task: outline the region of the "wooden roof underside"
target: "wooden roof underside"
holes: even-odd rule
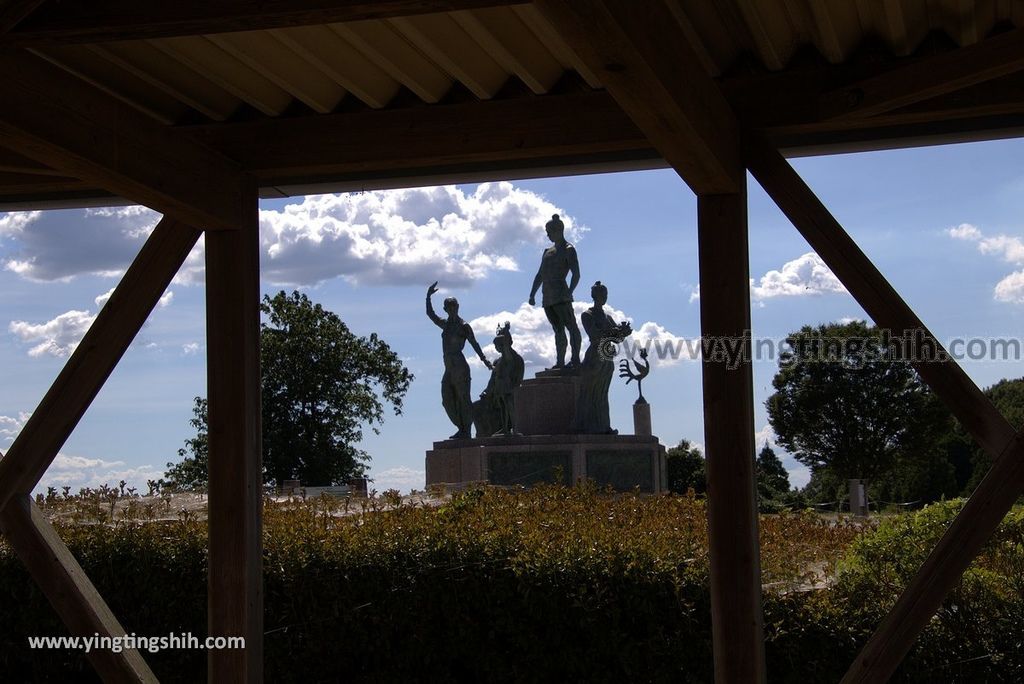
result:
[[[667,166],[665,161],[603,86],[601,73],[590,68],[534,4],[488,0],[267,1],[179,0],[173,4],[110,0],[76,3],[53,0],[0,1],[0,76],[10,97],[24,73],[49,81],[75,105],[72,93],[96,92],[166,130],[169,137],[206,147],[257,178],[265,198],[320,192]],[[670,28],[691,45],[705,71],[715,79],[743,128],[761,130],[790,156],[1014,136],[1024,129],[1024,74],[1013,69],[982,83],[867,116],[836,116],[836,99],[849,84],[997,39],[1012,40],[1024,25],[1024,0],[929,0],[821,2],[817,0],[665,0],[675,24]],[[0,210],[48,206],[82,206],[122,201],[111,193],[38,161],[41,157],[0,148]]]

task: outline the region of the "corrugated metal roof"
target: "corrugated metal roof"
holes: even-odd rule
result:
[[[535,94],[547,94],[568,71],[576,71],[591,88],[602,86],[535,8],[528,4],[465,11],[280,29],[41,48],[36,52],[165,123],[202,120],[225,121],[246,112],[273,117],[298,109],[327,114],[343,106],[388,107],[404,89],[426,104],[440,101],[458,84],[478,99],[492,99],[514,78]],[[985,37],[1000,24],[1024,26],[1024,0],[666,0],[712,76],[722,76],[740,62],[758,63],[770,72],[784,69],[801,49],[814,48],[829,64],[843,63],[864,44],[883,45],[894,57],[912,54],[931,32],[942,31],[955,45],[968,45]]]

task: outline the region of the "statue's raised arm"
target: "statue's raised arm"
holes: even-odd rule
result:
[[[428,287],[426,298],[426,314],[431,321],[440,328],[444,329],[444,321],[436,313],[433,308],[431,298],[438,290],[438,283],[436,280],[432,285]]]

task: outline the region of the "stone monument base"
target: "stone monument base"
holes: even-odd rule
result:
[[[527,486],[541,482],[570,484],[589,479],[601,486],[609,485],[618,490],[631,490],[638,486],[641,492],[656,493],[667,491],[665,449],[654,436],[621,435],[524,435],[478,439],[463,439],[434,442],[433,449],[426,453],[426,486],[478,483],[511,486],[520,485]]]

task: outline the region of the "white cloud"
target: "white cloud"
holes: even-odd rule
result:
[[[379,492],[383,492],[389,489],[396,489],[402,492],[407,492],[412,489],[423,489],[425,485],[425,471],[402,466],[398,466],[383,470],[379,472],[371,473],[373,479],[372,488]]]
[[[1019,266],[1024,265],[1024,240],[1018,237],[1002,234],[985,238],[982,231],[973,225],[964,223],[947,229],[947,233],[953,238],[975,243],[980,253],[996,256],[1006,262]],[[994,286],[993,295],[997,301],[1012,303],[1024,303],[1024,270],[1016,270],[1003,278]]]
[[[977,241],[981,239],[982,235],[978,228],[970,224],[965,223],[958,226],[947,229],[947,233],[952,237],[956,239]]]
[[[795,259],[785,263],[780,270],[770,270],[758,279],[750,278],[750,296],[753,301],[761,301],[777,297],[806,296],[814,296],[830,293],[846,293],[847,290],[819,256],[813,252],[808,252]],[[700,299],[700,290],[698,285],[692,289],[689,300],[691,304]]]
[[[781,270],[771,270],[761,277],[757,285],[751,279],[751,297],[755,300],[761,300],[783,296],[797,296],[818,295],[826,293],[845,293],[847,290],[816,253],[810,252],[784,264]]]
[[[17,417],[13,417],[4,415],[0,415],[0,441],[11,442],[19,433],[31,414],[30,413],[20,412]]]
[[[456,186],[378,191],[353,194],[309,196],[300,203],[286,206],[282,211],[260,211],[264,279],[276,284],[309,285],[340,276],[355,282],[374,284],[428,283],[436,279],[449,286],[465,286],[495,270],[519,270],[513,255],[523,246],[548,244],[543,227],[555,212],[562,215],[568,240],[578,239],[584,230],[560,209],[537,194],[503,183],[483,183],[469,196]]]
[[[35,344],[28,352],[29,356],[36,357],[47,355],[58,357],[67,357],[72,353],[94,320],[96,316],[88,311],[71,310],[60,314],[52,320],[39,324],[34,324],[23,321],[12,321],[9,325],[9,331],[26,343]]]
[[[553,331],[542,307],[522,303],[515,312],[504,311],[472,319],[470,324],[487,357],[495,359],[498,355],[492,343],[497,326],[510,321],[514,347],[523,358],[527,366],[550,366],[554,363],[556,353]],[[626,341],[620,354],[627,353],[639,347],[646,347],[651,351],[649,359],[652,364],[670,365],[682,360],[689,360],[689,353],[694,344],[692,340],[674,335],[658,323],[648,321],[641,325]],[[628,321],[632,324],[632,319],[619,310],[606,306],[604,311],[616,322]],[[581,313],[591,305],[584,302],[574,302],[573,306],[578,322]],[[589,344],[581,324],[580,329],[583,336],[581,355],[585,353]],[[469,354],[470,360],[476,363],[474,355]]]
[[[32,323],[24,321],[11,321],[8,330],[22,341],[34,345],[28,352],[29,356],[36,357],[47,355],[62,358],[69,356],[75,349],[98,315],[88,310],[69,310],[44,323]],[[112,288],[94,299],[96,305],[99,310],[109,299],[114,290]],[[158,308],[169,306],[173,299],[174,291],[167,291],[158,301]]]
[[[471,195],[456,186],[379,191],[338,195],[309,196],[281,210],[260,211],[262,276],[270,283],[284,285],[311,285],[337,277],[368,284],[425,283],[437,279],[450,286],[465,286],[495,270],[519,270],[515,255],[523,245],[548,245],[543,226],[554,213],[561,214],[569,240],[578,240],[586,230],[555,205],[534,193],[503,182],[481,184]],[[142,206],[116,208],[0,214],[0,236],[9,236],[17,248],[3,261],[6,268],[28,279],[44,281],[65,280],[84,274],[117,275],[125,270],[160,217]],[[201,237],[173,282],[180,284],[202,283],[205,278],[204,241]]]
[[[190,342],[182,345],[182,351],[183,355],[189,356],[198,354],[200,348],[200,344],[196,342]]]
[[[5,268],[27,279],[38,281],[67,280],[79,275],[116,275],[122,272],[138,252],[142,244],[159,218],[159,214],[143,207],[133,206],[117,208],[15,213],[0,217],[0,232],[13,238],[15,249],[4,261]]]
[[[1014,303],[1024,303],[1024,271],[1015,271],[998,282],[994,289],[994,298],[999,301]]]
[[[765,424],[762,428],[755,433],[755,447],[758,452],[767,444],[774,449],[777,448],[775,432],[770,424]]]
[[[35,489],[36,492],[45,492],[47,487],[52,486],[58,489],[64,486],[70,486],[75,494],[81,487],[97,487],[103,484],[114,486],[121,480],[125,480],[128,486],[133,486],[144,493],[146,489],[146,480],[163,478],[164,470],[151,465],[129,466],[123,461],[109,461],[98,458],[89,458],[59,453]]]

